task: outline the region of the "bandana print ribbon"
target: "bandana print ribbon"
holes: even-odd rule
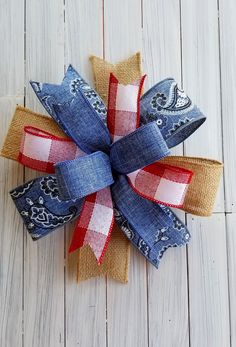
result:
[[[173,80],[168,79],[155,86],[140,99],[141,92],[145,76],[131,84],[121,85],[114,75],[110,74],[108,113],[103,102],[97,94],[70,65],[61,85],[42,84],[38,82],[31,82],[34,91],[45,108],[69,138],[63,139],[36,128],[25,127],[18,160],[23,164],[41,171],[54,174],[33,180],[13,190],[11,195],[33,239],[39,238],[56,228],[79,216],[70,249],[72,251],[86,244],[90,245],[100,264],[106,250],[115,219],[126,235],[148,260],[157,267],[166,248],[182,245],[189,241],[190,235],[186,227],[167,206],[181,207],[193,174],[190,170],[157,162],[170,154],[169,148],[179,143],[189,136],[205,119],[201,112],[193,105],[188,97],[179,89]]]

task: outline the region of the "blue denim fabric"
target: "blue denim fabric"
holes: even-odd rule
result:
[[[100,116],[99,110],[106,112],[105,106],[94,90],[90,88],[75,70],[70,66],[67,71],[64,79],[61,85],[42,84],[35,82],[30,82],[33,88],[42,104],[67,135],[71,137],[78,146],[86,153],[91,153],[99,150],[107,152],[111,141],[109,132],[102,119]],[[99,101],[100,108],[97,106]]]
[[[180,91],[173,79],[167,79],[159,83],[149,90],[141,99],[141,113],[142,127],[110,146],[110,137],[106,126],[106,107],[98,95],[81,77],[70,65],[61,85],[43,84],[36,82],[31,82],[34,91],[45,108],[67,134],[88,154],[96,152],[86,157],[56,164],[56,176],[49,176],[35,179],[12,191],[11,195],[29,231],[34,239],[41,237],[79,215],[83,199],[61,201],[59,190],[63,199],[68,199],[81,197],[105,186],[112,184],[112,192],[113,200],[116,207],[115,213],[117,222],[130,240],[150,262],[157,266],[166,248],[182,245],[189,241],[190,235],[186,227],[170,209],[142,198],[134,192],[123,175],[118,175],[117,172],[128,173],[145,166],[169,154],[169,148],[184,140],[204,122],[205,118],[186,95]],[[114,171],[115,182],[113,183],[111,167]]]
[[[116,220],[118,224],[134,246],[138,248],[142,253],[154,266],[158,267],[161,258],[166,249],[186,244],[190,239],[190,235],[186,227],[170,209],[162,205],[159,205],[143,198],[136,194],[127,181],[126,176],[119,176],[115,183],[112,186],[112,195],[118,210],[115,211]]]
[[[46,83],[42,83],[34,81],[29,81],[38,98],[49,114],[54,118],[57,123],[61,126],[60,121],[57,117],[57,115],[53,109],[53,105],[63,104],[70,103],[75,97],[78,93],[82,93],[85,98],[87,102],[94,110],[97,115],[106,123],[106,118],[107,110],[105,105],[100,97],[93,88],[91,88],[88,84],[72,66],[73,65],[69,65],[62,82],[61,85],[50,84]],[[64,131],[66,130],[62,127]]]
[[[74,160],[61,162],[55,165],[55,172],[57,177],[59,189],[59,196],[62,200],[66,200],[75,199],[81,198],[98,191],[110,185],[114,182],[111,170],[110,161],[109,156],[102,152],[99,151],[92,154],[86,156],[80,157]]]
[[[55,229],[64,225],[79,215],[81,211],[84,199],[65,201],[61,201],[59,197],[58,185],[56,177],[53,175],[48,176],[44,176],[30,181],[18,187],[10,192],[10,194],[32,238],[36,240],[46,235]]]
[[[66,132],[83,151],[88,154],[94,152],[98,150],[108,152],[111,140],[108,130],[100,118],[96,114],[92,108],[88,108],[84,99],[83,95],[78,93],[75,99],[71,100],[70,104],[57,105],[53,105],[54,110],[57,115],[57,117],[60,121],[63,129],[66,129]]]
[[[127,174],[136,170],[144,167],[170,154],[170,152],[164,140],[156,123],[153,122],[139,128],[135,131],[117,141],[111,146],[110,157],[112,167],[118,172],[123,174]]]
[[[199,109],[195,106],[187,95],[179,89],[177,84],[172,78],[168,78],[155,85],[142,96],[140,104],[141,106],[141,120],[142,124],[146,124],[155,121],[158,125],[165,141],[170,149],[182,142],[192,134],[206,119],[206,118]]]

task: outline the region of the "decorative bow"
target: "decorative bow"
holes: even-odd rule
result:
[[[165,250],[170,247],[182,245],[189,241],[190,235],[186,227],[167,206],[182,207],[185,195],[193,173],[186,169],[158,163],[158,160],[168,155],[169,149],[181,142],[200,126],[204,122],[205,118],[184,93],[178,89],[176,82],[172,79],[166,79],[152,88],[140,99],[144,77],[128,85],[121,85],[111,73],[109,88],[108,113],[103,102],[98,95],[70,65],[61,85],[42,84],[37,82],[30,82],[42,104],[70,139],[60,138],[34,127],[25,127],[19,158],[22,164],[40,171],[51,173],[55,170],[55,174],[35,179],[12,191],[11,195],[33,239],[38,239],[54,229],[79,216],[70,249],[71,251],[88,243],[92,248],[99,264],[101,262],[107,247],[113,225],[114,217],[121,228],[132,242],[150,262],[157,266]],[[140,128],[140,107],[141,106],[141,126]],[[113,212],[113,202],[116,208]]]

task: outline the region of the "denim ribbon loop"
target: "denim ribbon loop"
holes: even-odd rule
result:
[[[47,176],[32,181],[12,191],[11,195],[33,238],[37,239],[79,215],[71,251],[87,243],[91,246],[99,264],[101,262],[105,252],[113,225],[114,217],[122,230],[130,240],[150,262],[157,267],[162,256],[166,249],[186,244],[191,239],[187,228],[167,206],[176,206],[168,204],[169,196],[174,191],[182,199],[192,176],[192,172],[182,172],[182,177],[170,168],[160,168],[156,162],[170,153],[168,148],[182,141],[192,133],[205,119],[172,79],[168,79],[155,86],[141,98],[141,126],[120,138],[112,144],[110,134],[106,125],[107,109],[99,96],[70,65],[66,73],[61,85],[31,82],[32,87],[43,106],[62,129],[73,141],[76,148],[70,146],[72,159],[60,162],[54,161],[55,175]],[[119,97],[113,99],[115,108],[111,112],[122,112],[126,116],[136,112],[136,104],[139,112],[139,100],[133,103],[131,108],[123,109],[129,102],[128,91],[133,95],[139,90],[139,82],[124,86],[113,80]],[[51,156],[55,157],[50,144],[51,138],[45,140],[45,156],[41,159],[45,167]],[[143,184],[144,192],[139,188]],[[38,160],[37,156],[29,158]],[[178,205],[183,202],[177,199]],[[113,213],[113,202],[116,207]],[[117,173],[113,177],[112,172]]]
[[[59,191],[59,199],[64,200],[79,199],[98,191],[106,187],[111,185],[114,181],[112,175],[109,157],[104,153],[99,151],[89,155],[77,158],[73,160],[69,161],[60,162],[55,165],[55,171],[58,183]]]
[[[168,155],[170,152],[155,121],[148,124],[143,126],[112,144],[110,154],[110,158],[112,167],[118,172],[122,174],[127,174],[144,167],[155,162]]]
[[[66,132],[74,141],[80,149],[81,149],[86,153],[91,153],[97,151],[109,152],[109,149],[111,141],[110,136],[108,130],[105,125],[102,121],[97,115],[93,108],[88,104],[84,98],[82,93],[77,93],[75,99],[68,103],[53,105],[54,112],[59,120],[62,127]]]
[[[141,122],[144,124],[148,123],[152,121],[156,121],[169,148],[171,148],[182,142],[198,129],[205,121],[206,119],[205,115],[201,112],[197,106],[193,104],[191,100],[185,92],[179,88],[176,82],[173,78],[167,78],[152,86],[141,98],[140,104],[141,110]]]
[[[55,164],[55,171],[58,183],[59,191],[59,196],[61,200],[66,200],[82,198],[88,195],[98,191],[110,185],[114,182],[112,175],[112,170],[120,174],[127,174],[135,171],[155,162],[168,155],[170,152],[166,144],[156,123],[152,122],[139,128],[135,131],[117,141],[111,146],[110,157],[106,154],[100,151],[95,152],[89,155],[77,158],[73,160],[60,162]]]

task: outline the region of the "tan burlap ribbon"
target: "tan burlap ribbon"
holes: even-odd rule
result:
[[[102,265],[98,266],[94,254],[88,246],[84,247],[79,250],[77,258],[73,256],[71,257],[70,262],[75,260],[78,265],[78,280],[84,280],[92,277],[106,274],[115,279],[121,282],[126,283],[128,279],[129,260],[130,244],[128,240],[116,225],[113,231],[111,239],[105,256]],[[23,128],[27,125],[36,127],[58,136],[66,137],[64,133],[52,119],[43,115],[33,112],[30,110],[21,106],[17,106],[1,151],[1,156],[9,159],[16,160],[20,149],[21,138],[23,133]]]
[[[65,138],[66,136],[64,132],[60,129],[55,121],[48,117],[34,112],[28,109],[18,105],[16,109],[9,127],[3,146],[1,150],[1,156],[11,159],[16,160],[18,156],[24,127],[28,125],[33,126],[52,133],[54,135],[60,136]]]
[[[193,157],[173,156],[168,156],[160,161],[170,165],[177,166],[188,169],[194,172],[193,177],[186,194],[183,207],[184,211],[195,215],[202,216],[210,216],[212,213],[220,180],[222,174],[223,168],[223,164],[219,161],[202,158]]]
[[[78,275],[78,281],[89,279],[89,278],[105,274],[114,279],[124,283],[128,283],[128,275],[130,255],[130,243],[120,230],[116,224],[112,232],[112,236],[102,263],[101,266],[97,264],[94,254],[89,246],[82,247],[79,252]]]
[[[92,56],[90,58],[92,65],[94,77],[95,88],[99,95],[101,96],[107,106],[108,98],[109,76],[111,72],[116,76],[120,83],[124,84],[128,84],[134,81],[140,77],[142,73],[141,64],[141,56],[139,52],[125,60],[120,62],[116,64],[112,64],[98,57]]]
[[[179,166],[194,171],[194,175],[186,196],[183,208],[184,211],[203,216],[209,216],[212,212],[213,207],[222,171],[223,165],[219,162],[207,159],[176,156],[171,156],[161,160],[169,164]],[[78,280],[84,280],[93,277],[106,274],[117,280],[126,283],[128,278],[130,243],[117,226],[113,231],[110,243],[103,261],[102,265],[98,266],[93,253],[88,246],[82,248],[78,253],[78,257],[73,257],[78,264]],[[1,155],[10,159],[17,160],[23,129],[26,125],[37,127],[56,135],[66,137],[63,132],[51,118],[36,113],[18,105],[9,128],[3,147],[1,151]],[[114,73],[121,83],[129,83],[141,76],[141,61],[140,54],[138,53],[129,59],[115,65],[109,63],[97,57],[91,57],[96,89],[103,98],[107,103],[107,96],[109,76],[110,72]]]
[[[130,249],[130,244],[117,225],[114,231],[113,230],[110,242],[103,261],[102,265],[98,266],[93,253],[89,247],[83,247],[79,252],[78,275],[78,280],[81,280],[100,275],[106,274],[111,277],[122,282],[127,282],[128,280],[129,259]],[[90,57],[94,76],[95,88],[98,93],[107,105],[109,81],[109,77],[111,72],[115,74],[120,83],[127,84],[137,79],[142,75],[141,64],[141,58],[140,53],[137,53],[126,60],[125,60],[114,65],[100,58],[94,56]]]
[[[183,210],[196,215],[205,216],[211,215],[213,208],[220,179],[222,174],[223,164],[217,161],[203,158],[176,156],[168,156],[160,161],[168,164],[185,168],[193,171],[194,173],[192,180],[187,192],[184,203]],[[1,151],[1,156],[11,159],[16,160],[19,152],[21,139],[24,126],[29,125],[42,129],[56,135],[66,137],[63,132],[51,118],[41,115],[21,106],[17,106]]]

